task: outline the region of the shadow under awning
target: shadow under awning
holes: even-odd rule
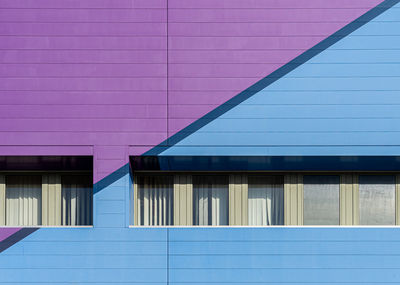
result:
[[[163,171],[400,171],[400,156],[132,156],[130,159],[132,170]]]

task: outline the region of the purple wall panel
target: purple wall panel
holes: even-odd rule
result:
[[[141,22],[162,23],[166,23],[166,12],[162,9],[148,9],[144,10],[134,9],[112,9],[111,11],[108,9],[93,9],[81,8],[78,6],[73,9],[65,10],[44,9],[37,11],[33,8],[15,9],[11,8],[0,11],[0,22],[39,22],[43,23],[47,22],[60,23],[66,22],[81,23],[99,22],[100,23],[115,22],[119,23],[123,22],[136,23]]]
[[[138,91],[134,92],[128,91],[115,91],[111,92],[103,91],[73,91],[69,90],[55,91],[45,90],[37,91],[25,90],[11,91],[0,90],[0,100],[3,105],[16,105],[37,104],[54,105],[61,105],[59,106],[83,104],[92,105],[132,105],[165,105],[167,101],[166,100],[165,91]],[[66,107],[68,110],[69,106]]]
[[[2,0],[1,3],[2,8],[31,8],[54,9],[66,9],[87,8],[110,9],[117,9],[134,8],[138,9],[147,8],[166,8],[166,0],[83,0],[56,1],[50,0]]]
[[[25,49],[32,50],[30,49],[51,50],[69,50],[73,49],[82,50],[119,50],[117,51],[136,50],[138,51],[143,50],[158,50],[165,51],[166,47],[166,40],[160,40],[160,37],[138,37],[128,36],[122,37],[108,36],[107,38],[94,36],[92,37],[77,37],[69,36],[55,37],[37,36],[33,37],[28,35],[29,36],[3,36],[3,40],[0,43],[0,48],[3,49],[18,50]]]
[[[74,0],[64,1],[42,0],[1,0],[0,5],[0,119],[0,154],[42,155],[51,154],[94,154],[96,182],[127,162],[128,155],[141,154],[267,75],[381,2],[380,0],[287,0],[283,1],[223,0],[169,0],[167,9],[167,0]]]
[[[44,64],[4,64],[0,65],[0,78],[7,77],[22,77],[27,78],[31,77],[35,78],[42,77],[52,78],[57,77],[84,78],[92,76],[96,76],[96,78],[103,77],[111,78],[116,77],[129,77],[127,78],[135,77],[139,78],[156,77],[166,77],[166,72],[164,64],[125,64],[117,69],[110,69],[109,64],[90,64],[80,65],[79,70],[75,64]]]
[[[281,23],[319,23],[340,22],[347,23],[349,18],[356,18],[359,14],[359,9],[349,8],[339,8],[335,9],[336,13],[332,13],[332,10],[324,8],[301,8],[303,13],[294,12],[293,9],[280,9],[278,14],[276,9],[266,8],[259,8],[255,9],[250,7],[249,6],[241,9],[233,8],[229,4],[229,8],[225,8],[222,12],[220,9],[206,8],[197,8],[188,14],[185,9],[179,9],[178,7],[169,9],[169,14],[173,21],[168,21],[171,23],[178,23],[182,22],[191,23],[201,22],[224,23]]]
[[[54,105],[47,113],[42,113],[43,105],[0,105],[0,118],[9,119],[58,119],[102,119],[105,117],[111,119],[141,119],[145,118],[152,119],[167,119],[165,105],[106,105],[93,105],[89,104],[87,105],[69,105],[67,109],[66,106]]]
[[[324,0],[274,0],[267,1],[249,0],[245,1],[241,0],[221,0],[217,1],[213,0],[204,0],[200,1],[194,0],[169,0],[169,8],[203,8],[220,9],[233,8],[237,9],[248,8],[257,9],[261,8],[276,9],[285,9],[314,8],[332,9],[341,8],[370,9],[383,1],[367,0],[354,0],[350,1],[346,0],[332,0],[328,1]]]

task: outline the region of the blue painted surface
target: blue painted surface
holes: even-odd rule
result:
[[[56,284],[116,284],[120,283],[139,284],[213,284],[230,283],[245,284],[254,283],[259,284],[276,283],[282,284],[337,283],[344,284],[377,282],[381,284],[400,281],[400,238],[400,229],[394,228],[168,228],[164,229],[134,228],[94,228],[92,229],[41,229],[7,250],[0,255],[0,282],[7,284],[42,284],[46,282]]]
[[[400,36],[400,29],[397,22],[393,22],[393,18],[400,13],[400,4],[396,4],[393,8],[383,13],[324,50],[293,70],[236,106],[226,106],[228,110],[210,121],[208,117],[199,120],[204,120],[204,126],[199,129],[194,125],[185,129],[180,138],[170,140],[171,147],[164,149],[161,155],[240,155],[382,155],[399,155],[400,127],[400,119],[398,112],[400,102],[399,91],[400,53],[398,49],[398,40]],[[234,105],[234,99],[229,103]]]

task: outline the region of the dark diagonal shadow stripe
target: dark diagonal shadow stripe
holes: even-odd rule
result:
[[[22,228],[17,232],[13,234],[7,238],[0,242],[0,253],[23,239],[29,235],[39,229],[37,228]]]

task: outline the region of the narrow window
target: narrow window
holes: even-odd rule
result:
[[[77,175],[73,176],[62,176],[61,207],[61,224],[74,226],[79,225],[92,225],[92,182],[90,176],[82,176]]]
[[[395,225],[395,176],[379,175],[360,175],[359,180],[360,213],[360,225]]]
[[[283,177],[279,176],[250,176],[248,180],[248,213],[249,225],[263,226],[266,225],[284,225],[284,194]]]
[[[11,175],[6,177],[6,225],[11,226],[36,226],[42,224],[42,179],[41,175]]]
[[[340,180],[340,176],[313,176],[304,176],[304,225],[339,225],[339,200]]]
[[[137,202],[138,210],[138,220],[139,225],[150,226],[162,226],[173,225],[173,176],[148,176],[146,177],[138,177],[138,204]]]
[[[223,225],[228,225],[228,200],[229,182],[227,176],[193,176],[193,225],[210,225],[214,226]]]

